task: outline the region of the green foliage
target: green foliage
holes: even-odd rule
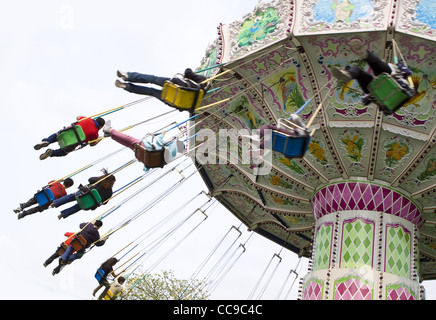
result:
[[[286,110],[291,110],[291,112],[293,112],[297,111],[300,107],[304,105],[305,101],[298,86],[297,86],[293,88],[293,89],[290,93],[288,98],[286,102]]]
[[[423,181],[429,179],[435,175],[436,175],[436,159],[432,158],[434,159],[430,159],[427,164],[424,172],[417,176],[417,178],[419,181]]]
[[[161,274],[153,274],[139,275],[135,274],[128,278],[128,283],[125,287],[130,289],[124,291],[122,299],[127,300],[176,300],[180,299],[191,300],[206,300],[209,296],[208,291],[203,289],[208,283],[195,279],[191,281],[178,279],[174,275],[174,270],[165,271],[164,269]]]

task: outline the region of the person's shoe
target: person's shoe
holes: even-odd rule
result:
[[[13,209],[14,212],[16,213],[20,213],[22,210],[21,204],[18,208]]]
[[[46,260],[43,264],[44,267],[46,267],[52,263],[54,261],[50,259],[52,258],[50,258]]]
[[[56,267],[54,270],[53,268],[52,275],[54,276],[60,272],[61,270],[61,266]]]
[[[335,68],[337,67],[332,67],[331,70],[333,77],[340,81],[347,82],[351,81],[352,79],[352,77],[349,71],[341,69]]]
[[[112,129],[111,124],[111,120],[107,120],[105,123],[105,124],[102,129],[103,132],[105,137],[110,137],[111,135],[111,131]]]
[[[24,213],[19,213],[17,216],[18,220],[19,220],[25,217],[26,214]]]
[[[48,149],[42,154],[41,154],[39,158],[41,159],[39,160],[44,160],[50,157],[51,157],[51,156],[53,152],[53,150],[49,149]]]
[[[128,74],[125,72],[118,70],[117,71],[117,76],[121,78],[125,81],[129,81],[127,80],[128,78]]]
[[[353,52],[355,52],[358,57],[363,60],[367,58],[367,51],[362,41],[358,39],[353,39],[348,42]]]
[[[41,150],[39,149],[43,148],[47,147],[50,143],[46,141],[41,141],[41,142],[35,145],[34,148],[36,150]]]
[[[115,85],[116,87],[124,89],[127,87],[127,84],[122,82],[118,80],[116,80]]]
[[[361,99],[362,103],[366,106],[370,104],[371,103],[371,99],[369,95],[368,94],[364,94],[366,95],[363,95]]]

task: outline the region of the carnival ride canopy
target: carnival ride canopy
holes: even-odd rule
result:
[[[359,190],[358,181],[367,181],[409,195],[422,215],[416,223],[420,229],[420,272],[423,279],[435,279],[436,255],[435,236],[436,186],[433,179],[436,174],[435,128],[436,88],[435,52],[436,22],[424,12],[429,1],[418,4],[410,1],[382,1],[376,6],[373,1],[356,0],[349,3],[350,7],[327,5],[326,1],[273,1],[259,4],[250,15],[230,25],[220,25],[218,39],[209,47],[200,69],[223,64],[220,69],[207,70],[204,74],[211,75],[227,70],[228,73],[216,79],[203,100],[203,105],[226,101],[218,106],[204,110],[192,126],[190,136],[208,128],[217,134],[206,140],[208,163],[201,163],[195,154],[197,167],[212,194],[246,225],[251,229],[302,256],[310,257],[313,227],[315,219],[312,201],[318,191],[332,182],[344,182],[342,189],[329,196],[346,199],[348,194],[359,193],[360,203],[338,202],[335,211],[348,210],[365,210],[365,206],[380,197],[369,190]],[[361,39],[367,48],[383,59],[392,61],[395,54],[393,44],[398,44],[398,58],[410,68],[417,93],[408,103],[394,114],[386,115],[373,103],[365,106],[361,101],[361,90],[356,80],[345,83],[338,82],[332,77],[331,68],[352,65],[367,69],[365,61],[359,59],[350,45],[351,39]],[[308,151],[303,158],[288,158],[278,152],[272,152],[260,165],[242,161],[241,156],[244,142],[238,131],[258,129],[265,124],[276,124],[280,118],[287,118],[311,99],[310,105],[299,114],[305,122],[310,121],[318,107],[323,105],[310,130],[314,131]],[[401,204],[387,192],[381,211],[401,215]],[[218,131],[226,128],[237,152],[233,152],[231,142],[221,142]],[[190,140],[190,148],[198,147],[203,141]],[[230,147],[222,152],[222,145]],[[255,168],[264,168],[260,174]]]

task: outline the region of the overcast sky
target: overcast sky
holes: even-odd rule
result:
[[[57,262],[44,269],[42,264],[65,238],[63,234],[68,231],[75,232],[81,222],[92,220],[123,199],[124,195],[93,212],[80,212],[64,220],[57,220],[60,209],[51,209],[18,221],[12,209],[24,202],[49,181],[63,177],[121,148],[113,141],[107,138],[94,148],[87,147],[64,158],[38,159],[40,152],[33,150],[33,145],[50,134],[73,122],[76,115],[92,115],[142,98],[114,87],[116,69],[171,76],[187,67],[196,68],[204,56],[206,47],[215,40],[219,23],[227,24],[240,19],[255,7],[257,0],[115,1],[110,0],[42,1],[18,0],[6,2],[0,12],[0,37],[2,45],[0,52],[0,84],[2,124],[0,130],[3,146],[1,162],[3,217],[0,227],[0,272],[5,290],[0,293],[0,299],[92,299],[92,291],[98,284],[94,277],[95,271],[102,262],[113,255],[187,200],[207,188],[197,173],[169,198],[112,236],[104,247],[94,249],[53,278],[51,271]],[[247,299],[267,266],[272,261],[267,277],[278,261],[272,256],[278,252],[283,258],[269,286],[261,298],[274,300],[290,272],[298,264],[298,256],[255,234],[251,239],[245,253],[212,294],[212,299]],[[208,218],[161,263],[152,272],[173,269],[178,278],[189,278],[233,225],[237,227],[242,224],[220,205],[213,206]],[[181,179],[175,172],[155,186],[104,220],[103,233],[123,221],[157,195]],[[120,129],[171,110],[160,102],[153,100],[110,115],[113,127]],[[76,183],[69,191],[75,191],[78,184],[85,183],[89,177],[99,175],[101,168],[115,169],[133,158],[131,151],[126,150],[73,177]],[[129,134],[140,137],[174,121],[187,119],[187,113],[178,113],[147,125],[132,129]],[[136,163],[116,175],[116,190],[142,174],[142,166]],[[194,218],[167,242],[168,249],[182,240],[204,217],[197,213]],[[242,225],[242,235],[232,230],[217,252],[224,251],[235,241],[236,247],[247,240],[250,234]],[[203,195],[166,227],[171,227],[206,200]],[[307,266],[305,260],[299,265],[300,277],[306,273]],[[295,299],[298,286],[298,278],[288,299]],[[291,275],[285,289],[285,294],[295,277]],[[147,269],[154,260],[143,262]],[[214,265],[212,261],[204,270],[209,271]],[[193,166],[186,168],[186,173],[192,172]],[[427,296],[433,298],[432,291],[428,289]]]

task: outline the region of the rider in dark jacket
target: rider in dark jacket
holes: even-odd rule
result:
[[[98,231],[103,224],[102,220],[98,220],[93,223],[91,222],[85,222],[80,224],[79,226],[81,230],[77,233],[83,236],[86,241],[86,245],[82,248],[76,252],[74,248],[70,243],[76,238],[72,236],[67,240],[69,242],[68,247],[62,255],[59,260],[59,265],[53,270],[53,274],[58,274],[63,266],[72,262],[77,259],[80,259],[85,253],[85,249],[90,247],[91,245],[102,246],[105,244],[106,239],[101,239],[100,235]],[[50,258],[45,261],[44,266],[45,267],[51,263],[55,259],[59,256],[56,251]]]

